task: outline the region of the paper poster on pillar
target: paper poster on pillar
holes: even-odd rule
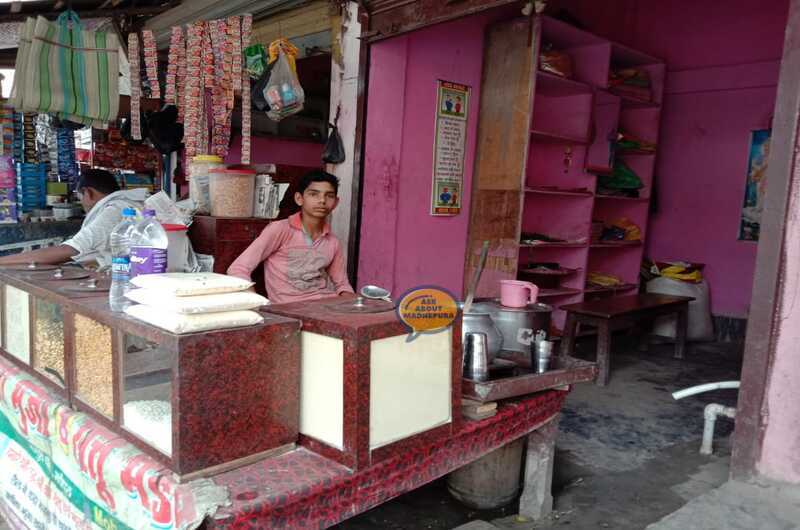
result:
[[[460,214],[461,208],[466,136],[470,87],[465,85],[441,80],[437,81],[437,105],[435,130],[431,214],[437,216],[450,216]]]

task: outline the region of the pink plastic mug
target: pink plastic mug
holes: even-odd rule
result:
[[[527,306],[530,303],[536,303],[539,290],[537,286],[533,283],[515,280],[501,280],[501,302],[502,306],[519,308]]]

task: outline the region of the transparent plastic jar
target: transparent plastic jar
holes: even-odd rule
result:
[[[216,169],[225,168],[222,157],[214,155],[199,155],[194,157],[188,165],[188,169],[187,178],[189,182],[189,193],[197,208],[196,213],[201,214],[209,214],[211,210],[210,200],[209,183],[210,175],[211,171]]]
[[[211,172],[210,186],[211,208],[211,214],[216,217],[252,217],[256,171],[248,169],[216,169]]]

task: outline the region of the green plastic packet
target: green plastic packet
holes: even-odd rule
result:
[[[265,48],[260,44],[254,44],[244,49],[246,69],[251,78],[258,79],[263,75],[267,65]]]

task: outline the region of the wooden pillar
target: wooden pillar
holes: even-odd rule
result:
[[[745,479],[754,474],[761,455],[768,413],[765,400],[781,327],[786,325],[780,310],[784,297],[795,295],[787,292],[787,264],[786,257],[787,237],[794,237],[787,230],[787,217],[799,215],[790,206],[790,199],[800,193],[800,164],[795,156],[798,140],[798,129],[800,110],[800,0],[791,0],[780,73],[768,168],[766,176],[768,184],[761,223],[752,300],[750,308],[733,445],[731,468],[732,478]],[[791,205],[799,207],[794,200]]]
[[[535,520],[547,516],[552,510],[553,503],[552,490],[552,481],[554,458],[555,441],[558,431],[559,415],[556,415],[546,424],[528,435],[524,475],[524,485],[522,494],[520,498],[519,514]]]
[[[335,26],[332,30],[334,40],[331,69],[330,119],[332,123],[339,112],[338,128],[344,147],[346,158],[342,164],[328,164],[326,170],[340,179],[339,197],[340,203],[332,215],[332,230],[340,242],[345,253],[345,260],[351,282],[355,282],[355,265],[357,261],[357,236],[360,202],[360,185],[364,104],[366,89],[367,47],[360,38],[362,31],[359,8],[357,2],[348,2],[342,9],[342,15],[333,19]]]

